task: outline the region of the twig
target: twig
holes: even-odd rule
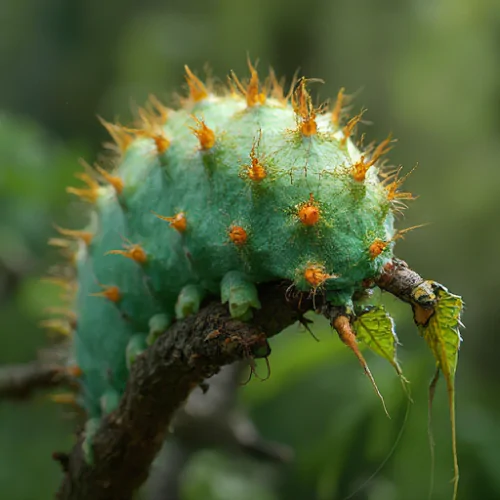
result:
[[[394,258],[392,261],[385,266],[384,271],[376,281],[378,287],[393,294],[401,300],[410,303],[414,303],[414,299],[412,296],[412,292],[425,281],[420,275],[408,267],[408,264],[402,260]]]
[[[68,382],[63,369],[55,365],[45,365],[39,362],[30,362],[30,363],[0,367],[0,399],[24,399],[32,395],[36,390],[52,388],[62,385]]]

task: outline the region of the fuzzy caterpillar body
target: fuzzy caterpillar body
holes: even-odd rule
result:
[[[93,202],[94,214],[91,225],[83,232],[60,230],[80,241],[76,259],[78,286],[76,305],[78,317],[73,349],[74,360],[82,371],[83,402],[91,417],[98,417],[113,409],[125,387],[129,366],[136,354],[173,321],[196,311],[205,295],[220,295],[235,317],[249,318],[252,308],[260,307],[255,284],[288,278],[301,290],[324,293],[332,304],[351,307],[354,294],[363,291],[391,259],[395,237],[393,203],[409,193],[398,193],[399,179],[385,185],[380,181],[377,160],[388,148],[388,139],[369,154],[360,152],[350,137],[359,116],[341,127],[339,120],[341,101],[332,112],[314,110],[303,79],[288,99],[273,77],[268,89],[262,90],[255,70],[250,64],[251,78],[245,85],[233,76],[234,88],[221,94],[212,92],[187,69],[190,96],[178,110],[166,109],[154,98],[151,109],[141,111],[141,127],[132,129],[106,123],[121,157],[114,172],[99,171],[107,183],[101,185],[89,174],[81,175],[89,188],[69,188],[71,192]]]
[[[410,229],[395,231],[395,215],[413,195],[399,190],[406,177],[399,177],[400,169],[384,172],[381,157],[390,150],[390,138],[363,151],[351,138],[362,114],[343,121],[344,92],[342,88],[332,109],[314,107],[304,78],[294,82],[287,96],[272,72],[263,85],[249,62],[250,78],[242,83],[233,73],[227,87],[217,90],[201,81],[186,66],[186,77],[189,93],[177,109],[167,108],[154,97],[139,113],[138,123],[131,128],[101,120],[113,139],[114,160],[112,171],[84,164],[85,172],[76,175],[85,185],[66,189],[92,206],[90,225],[82,230],[56,228],[63,237],[50,239],[71,261],[73,270],[48,278],[52,283],[63,287],[72,309],[52,308],[57,317],[42,322],[42,326],[71,337],[71,352],[66,366],[68,377],[80,379],[77,403],[85,406],[88,416],[81,448],[87,461],[93,463],[93,439],[101,424],[101,418],[117,408],[135,359],[174,322],[197,312],[206,296],[219,297],[234,318],[248,321],[260,306],[257,284],[287,280],[294,289],[313,295],[320,293],[325,314],[343,342],[354,352],[383,403],[382,397],[359,348],[359,342],[391,364],[407,388],[396,352],[398,343],[393,321],[383,306],[361,302],[375,285],[412,305],[414,322],[436,361],[437,371],[430,388],[433,393],[440,372],[445,379],[450,410],[454,475],[453,500],[457,498],[459,473],[455,429],[454,381],[460,344],[462,300],[437,282],[426,280],[393,255],[394,243]],[[76,403],[73,394],[54,394],[55,402]]]

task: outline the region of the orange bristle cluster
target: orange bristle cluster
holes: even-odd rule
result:
[[[234,72],[232,74],[232,78],[238,90],[242,93],[245,98],[248,107],[253,107],[259,104],[261,105],[266,102],[266,92],[261,92],[259,78],[258,74],[256,70],[248,59],[248,64],[250,71],[251,76],[249,81],[246,86],[240,81]]]
[[[153,95],[149,95],[149,99],[146,107],[138,109],[139,116],[143,124],[155,123],[161,126],[165,124],[167,120],[168,116],[168,108],[164,106],[161,102],[157,97]]]
[[[256,145],[254,143],[250,154],[251,164],[246,166],[246,172],[249,179],[255,182],[260,182],[267,177],[267,173],[265,168],[260,162],[256,155],[255,149]]]
[[[331,276],[324,272],[324,268],[320,266],[310,265],[305,269],[304,273],[304,277],[305,281],[313,287],[316,288],[322,285]]]
[[[95,168],[99,173],[114,189],[118,195],[121,194],[124,188],[124,184],[123,180],[119,177],[111,174],[98,165],[95,165]]]
[[[162,155],[170,147],[170,141],[167,137],[163,129],[163,126],[167,118],[167,111],[156,98],[153,98],[153,104],[148,109],[144,108],[139,108],[140,125],[140,129],[129,129],[136,137],[146,137],[154,141],[158,154]]]
[[[72,327],[68,320],[60,318],[53,318],[51,319],[42,320],[38,323],[40,327],[55,333],[62,336],[70,336],[72,332]]]
[[[358,182],[362,182],[365,180],[368,169],[376,163],[380,158],[382,156],[392,149],[392,146],[390,146],[391,140],[390,136],[380,143],[375,149],[369,160],[366,160],[364,155],[361,156],[360,160],[353,165],[351,172],[354,180]]]
[[[76,177],[84,182],[88,186],[85,188],[81,188],[67,187],[66,190],[69,193],[73,194],[90,203],[94,203],[97,199],[99,194],[99,183],[94,179],[87,173],[76,173],[75,176]]]
[[[91,232],[82,230],[74,230],[66,229],[55,226],[56,229],[61,235],[69,237],[73,239],[80,240],[84,242],[88,246],[92,243],[93,235]]]
[[[332,121],[335,126],[339,126],[342,116],[342,112],[344,104],[345,96],[345,89],[341,88],[338,93],[333,111],[332,112],[332,118],[331,116]]]
[[[320,210],[315,201],[312,193],[310,193],[310,197],[309,201],[303,204],[299,209],[297,213],[298,217],[302,223],[306,226],[313,226],[317,224],[320,220],[321,216]]]
[[[113,255],[121,255],[130,259],[138,263],[138,264],[142,264],[146,263],[147,259],[147,255],[144,249],[140,245],[137,244],[133,245],[126,245],[124,250],[113,250],[106,252],[106,255],[112,254]]]
[[[377,257],[386,249],[390,242],[381,240],[382,239],[377,239],[373,241],[369,247],[369,251],[370,257],[371,259],[375,259]]]
[[[232,242],[237,246],[241,246],[245,244],[247,241],[248,236],[247,233],[243,227],[234,225],[236,226],[231,226],[229,232],[229,237]]]
[[[130,129],[128,129],[119,124],[113,124],[105,120],[100,117],[98,117],[103,126],[104,126],[114,141],[116,146],[121,153],[124,153],[132,142],[134,138],[134,136]]]
[[[301,79],[293,96],[292,105],[293,103],[294,110],[300,120],[300,131],[303,136],[308,137],[316,134],[317,132],[316,114],[313,106],[311,97],[306,87],[306,79]]]
[[[387,199],[390,201],[409,200],[413,200],[414,196],[409,192],[399,192],[398,190],[413,171],[414,169],[404,176],[400,178],[398,177],[400,172],[402,168],[401,167],[393,174],[394,179],[392,182],[388,183],[385,187],[387,195]]]
[[[288,96],[285,96],[284,91],[284,86],[282,81],[279,81],[273,69],[270,69],[269,78],[270,96],[278,101],[283,104],[286,104],[288,100]]]
[[[105,298],[114,303],[118,303],[121,299],[122,296],[119,287],[112,285],[100,285],[103,290],[89,295],[96,297],[101,297]]]
[[[190,127],[194,134],[199,140],[201,150],[209,150],[215,145],[216,139],[214,131],[208,127],[204,121],[199,119],[195,116],[191,116],[196,122],[198,126],[196,127]]]
[[[171,227],[177,230],[178,232],[183,233],[187,230],[187,221],[186,216],[184,212],[180,212],[173,216],[164,216],[157,214],[153,212],[159,219],[169,222]]]
[[[208,92],[203,82],[199,78],[194,75],[187,65],[185,65],[185,70],[186,74],[185,78],[189,88],[190,97],[193,102],[198,102],[204,99],[208,96]]]
[[[341,145],[345,146],[347,142],[354,132],[355,128],[360,121],[365,111],[366,110],[362,110],[359,114],[350,119],[346,125],[343,129],[343,136],[340,141]]]

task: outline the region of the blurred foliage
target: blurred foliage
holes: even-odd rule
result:
[[[77,228],[82,211],[64,192],[82,155],[92,163],[106,137],[94,115],[128,121],[150,92],[168,101],[183,82],[182,64],[201,70],[208,61],[215,76],[223,80],[230,69],[246,75],[245,56],[260,57],[259,69],[271,65],[289,81],[298,66],[306,76],[323,78],[327,83],[314,86],[319,102],[336,94],[341,85],[356,94],[352,111],[365,107],[374,126],[364,127],[368,144],[392,131],[400,139],[390,159],[408,168],[420,163],[406,185],[420,196],[398,225],[402,228],[425,222],[433,222],[398,242],[397,253],[421,273],[464,296],[466,306],[464,339],[457,375],[457,428],[461,477],[459,498],[500,499],[500,445],[498,383],[500,374],[494,342],[500,313],[497,303],[499,231],[498,187],[500,183],[500,70],[499,59],[500,3],[494,0],[309,0],[237,1],[83,0],[3,0],[0,18],[0,111],[0,325],[0,363],[30,360],[48,342],[36,325],[52,297],[36,281],[59,257],[44,244],[53,233],[52,222]],[[272,375],[265,383],[254,379],[240,393],[264,435],[295,447],[295,463],[278,468],[225,457],[214,452],[200,454],[187,470],[186,496],[187,500],[237,498],[342,500],[362,485],[388,455],[405,420],[407,401],[392,367],[367,353],[368,361],[393,417],[389,421],[355,360],[323,324],[313,328],[321,341],[316,343],[307,332],[294,328],[273,340]],[[0,482],[3,499],[24,500],[51,498],[61,475],[49,452],[69,448],[74,422],[42,397],[22,404],[0,403]],[[426,499],[430,475],[430,455],[427,440],[427,385],[434,371],[433,359],[412,324],[408,308],[389,298],[383,298],[396,319],[398,336],[404,345],[399,350],[402,367],[411,384],[413,401],[402,438],[380,473],[351,498],[373,500]],[[436,396],[433,425],[437,442],[434,499],[450,498],[452,470],[446,391],[441,385]]]

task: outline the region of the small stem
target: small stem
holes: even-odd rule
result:
[[[409,303],[413,303],[412,293],[415,289],[417,287],[425,281],[420,275],[408,267],[408,265],[405,261],[395,258],[385,266],[383,272],[376,282],[379,287],[380,288],[393,294],[401,300]]]
[[[330,320],[333,327],[334,327],[343,343],[351,349],[360,363],[366,375],[369,379],[375,391],[382,403],[386,415],[390,418],[384,399],[378,388],[373,376],[357,344],[356,336],[353,331],[350,319],[347,315],[340,314]]]
[[[8,365],[0,368],[0,399],[24,399],[29,397],[37,390],[47,389],[66,385],[70,382],[63,367],[52,365],[45,365],[38,362],[32,362],[24,364]]]

